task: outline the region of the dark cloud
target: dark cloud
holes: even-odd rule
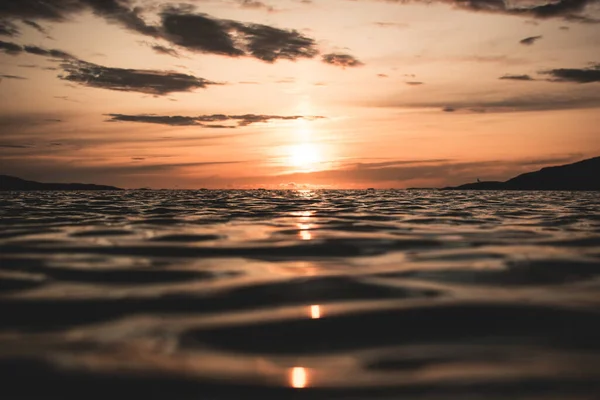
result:
[[[23,48],[21,46],[14,43],[8,42],[0,41],[0,51],[1,51],[7,54],[13,55],[17,55],[23,52]]]
[[[44,28],[34,21],[25,19],[22,22],[29,26],[46,35],[48,34],[46,30]]]
[[[36,55],[54,58],[63,62],[60,66],[63,72],[58,78],[85,86],[121,91],[139,92],[154,95],[164,95],[174,92],[185,92],[200,88],[205,88],[209,85],[217,85],[218,83],[190,75],[170,71],[127,69],[107,67],[81,60],[64,51],[53,49],[47,49],[35,46],[21,46],[13,43],[0,41],[0,50],[12,55],[17,55],[23,52]]]
[[[155,45],[151,45],[151,47],[156,53],[168,55],[178,58],[180,57],[180,56],[175,49],[170,48],[157,44],[153,44]]]
[[[4,144],[0,143],[0,148],[22,149],[23,149],[35,147],[33,145],[29,145],[25,144],[21,145],[22,144]]]
[[[289,31],[258,24],[251,24],[239,28],[239,32],[243,32],[248,54],[254,57],[267,62],[273,62],[279,59],[295,60],[301,58],[312,58],[318,54],[314,39],[304,36],[297,31],[293,30]]]
[[[442,111],[447,112],[455,112],[456,110],[455,108],[447,106],[445,106],[442,110]]]
[[[110,22],[118,23],[128,29],[142,34],[157,37],[159,36],[159,31],[157,27],[147,25],[140,15],[142,9],[139,7],[130,7],[131,0],[79,0],[83,3],[90,7],[95,14],[104,18]]]
[[[559,29],[562,30],[568,30],[571,29],[567,26],[560,26]]]
[[[520,41],[521,44],[526,45],[531,45],[535,43],[538,40],[542,38],[541,34],[540,36],[534,36],[525,38],[521,40]]]
[[[388,75],[386,74],[380,73],[376,75],[378,76],[376,77],[383,78],[388,78]]]
[[[526,81],[531,81],[536,80],[531,77],[532,76],[526,75],[514,75],[506,74],[501,77],[497,79],[505,80],[509,80]]]
[[[34,19],[41,19],[53,21],[65,21],[69,15],[85,10],[88,6],[85,1],[73,0],[54,0],[50,1],[36,0],[3,0],[0,4],[0,16],[17,18]]]
[[[596,64],[591,67],[583,69],[569,68],[562,68],[539,72],[543,74],[552,76],[549,80],[555,82],[566,82],[585,83],[600,82],[600,64]]]
[[[147,70],[112,68],[78,60],[75,60],[61,64],[65,74],[58,77],[62,79],[85,86],[121,91],[137,92],[155,95],[165,95],[174,92],[187,92],[199,88],[205,88],[209,85],[216,85],[217,83],[190,75],[175,72],[155,70]]]
[[[348,54],[336,53],[329,53],[331,54],[326,54],[322,56],[322,61],[325,63],[344,68],[349,67],[356,67],[364,65],[364,64],[353,56]]]
[[[194,12],[194,7],[189,5],[164,5],[159,13],[160,22],[156,25],[148,25],[141,16],[143,7],[134,7],[134,0],[55,0],[51,1],[33,0],[3,0],[0,4],[0,18],[7,22],[2,25],[6,34],[10,34],[10,19],[24,19],[32,24],[39,26],[35,20],[66,21],[74,14],[88,10],[110,22],[116,23],[130,30],[152,37],[166,39],[172,44],[182,47],[190,51],[217,54],[233,57],[247,56],[271,63],[281,59],[293,60],[315,57],[318,53],[316,41],[295,30],[282,29],[266,25],[213,18],[205,14]],[[247,8],[270,8],[260,1],[251,0],[241,0],[240,4]]]
[[[225,55],[234,57],[244,55],[244,51],[235,47],[234,40],[230,35],[227,21],[223,21],[212,19],[207,16],[199,14],[185,14],[182,9],[168,8],[161,13],[163,31],[165,38],[171,42],[192,51],[204,52]]]
[[[541,2],[522,2],[499,0],[433,0],[436,2],[449,4],[458,9],[466,10],[476,12],[482,12],[521,16],[540,19],[559,18],[575,22],[586,23],[600,23],[600,20],[583,15],[587,7],[592,5],[597,4],[598,0],[558,0],[550,2],[545,1]],[[424,3],[431,4],[431,0],[413,0],[410,2]],[[406,0],[385,0],[385,1],[403,4],[407,2]]]
[[[107,115],[111,118],[107,121],[116,122],[120,121],[125,122],[138,122],[160,124],[174,126],[201,126],[202,124],[197,121],[194,117],[176,116],[167,116],[145,115],[134,115],[112,114]]]
[[[42,56],[50,57],[64,60],[73,59],[77,59],[69,53],[60,50],[54,49],[47,49],[36,46],[23,46],[10,42],[6,42],[0,41],[0,51],[3,51],[8,54],[13,55],[18,55],[24,52],[27,53]]]
[[[204,14],[190,13],[187,8],[167,7],[161,12],[162,28],[165,38],[175,44],[192,51],[220,54],[232,57],[249,56],[268,62],[274,62],[280,59],[295,60],[301,58],[313,58],[318,52],[314,39],[304,36],[297,31],[281,29],[259,24],[247,24],[235,21],[215,19]]]
[[[75,60],[76,58],[70,54],[66,52],[60,50],[52,49],[46,49],[36,46],[24,46],[23,48],[25,52],[32,54],[43,56],[51,57],[60,59],[64,59],[68,60],[71,59]]]
[[[10,21],[4,19],[0,19],[0,35],[9,36],[16,36],[20,33],[16,25]]]
[[[37,19],[59,22],[63,22],[67,20],[74,14],[89,10],[110,22],[116,23],[128,29],[147,35],[154,36],[158,36],[158,30],[156,27],[147,25],[140,15],[143,10],[139,7],[132,7],[132,0],[54,0],[50,1],[40,0],[3,0],[0,4],[0,16],[7,18],[22,18],[31,21]]]
[[[424,83],[425,82],[415,81],[407,81],[409,82],[404,82],[408,85],[414,86],[423,85]]]
[[[6,75],[0,74],[0,78],[12,79],[19,80],[26,80],[27,78],[19,76],[13,75]]]
[[[149,114],[136,115],[114,114],[107,114],[110,118],[107,122],[137,122],[158,124],[174,126],[199,126],[209,128],[227,128],[227,129],[246,126],[256,123],[262,123],[269,122],[273,120],[296,120],[301,119],[312,120],[326,118],[321,116],[288,116],[266,115],[247,114],[241,115],[230,115],[218,114],[194,116],[161,116]],[[215,122],[227,122],[233,125],[217,124],[210,124]]]

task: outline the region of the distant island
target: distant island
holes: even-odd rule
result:
[[[538,171],[525,173],[504,182],[494,181],[485,181],[466,184],[454,187],[445,187],[440,190],[560,190],[583,191],[600,191],[600,156],[570,164],[543,168]]]
[[[40,190],[49,191],[66,191],[89,190],[124,190],[117,187],[91,184],[73,183],[43,183],[32,181],[30,181],[15,177],[6,175],[0,175],[0,191],[36,191]]]

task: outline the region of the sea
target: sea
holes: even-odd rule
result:
[[[0,194],[0,399],[260,399],[591,400],[600,398],[600,197],[597,192],[525,192],[405,190],[247,190],[11,192]]]

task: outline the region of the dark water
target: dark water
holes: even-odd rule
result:
[[[0,196],[0,398],[249,399],[597,399],[600,388],[600,198],[598,193],[365,191],[130,191],[126,192],[36,193],[11,193]]]

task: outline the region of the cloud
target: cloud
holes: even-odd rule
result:
[[[89,10],[110,22],[117,23],[126,28],[146,35],[157,36],[159,31],[156,27],[147,25],[140,15],[142,8],[130,6],[134,3],[130,0],[54,0],[50,1],[30,0],[5,0],[0,5],[0,16],[7,18],[17,18],[26,19],[30,21],[37,19],[47,20],[55,22],[63,22],[68,20],[70,16]]]
[[[44,28],[34,21],[25,19],[22,22],[29,26],[46,35],[49,33]]]
[[[322,56],[322,61],[325,63],[344,68],[349,67],[356,67],[364,65],[364,64],[353,56],[348,54],[336,53],[330,53]]]
[[[534,81],[535,79],[528,75],[514,75],[506,74],[501,77],[497,79],[505,80],[509,80],[526,81]]]
[[[233,39],[228,31],[228,22],[212,19],[207,16],[198,14],[184,14],[181,9],[167,8],[161,15],[164,34],[165,38],[171,42],[192,51],[204,52],[225,55],[235,57],[244,55],[244,51],[236,47]]]
[[[137,122],[158,124],[174,126],[196,126],[210,128],[234,128],[247,126],[256,123],[265,123],[274,120],[297,120],[299,119],[312,120],[326,118],[321,116],[302,116],[298,115],[292,116],[262,115],[253,114],[235,115],[214,114],[210,115],[190,116],[161,116],[150,114],[133,115],[117,114],[107,114],[110,118],[107,122]],[[220,124],[210,124],[215,122],[221,122]],[[229,123],[233,125],[222,124],[223,123]]]
[[[0,5],[0,16],[7,17],[33,19],[41,19],[59,22],[66,20],[69,15],[85,10],[89,6],[85,1],[71,0],[56,0],[50,1],[28,0],[5,0]]]
[[[174,7],[166,7],[161,13],[161,23],[164,38],[177,45],[192,51],[224,55],[232,57],[249,56],[271,63],[281,59],[296,60],[300,58],[313,58],[318,52],[314,39],[305,36],[294,30],[286,30],[260,24],[249,24],[228,20],[215,19],[203,14],[190,13],[188,8]]]
[[[12,144],[0,143],[0,148],[22,149],[30,148],[35,147],[32,145],[28,145]]]
[[[425,82],[415,81],[407,81],[409,82],[404,82],[408,85],[414,86],[423,85],[424,83]]]
[[[66,52],[60,50],[54,49],[46,49],[36,46],[24,46],[23,48],[25,52],[32,54],[43,56],[51,57],[61,59],[67,59],[67,60],[71,59],[75,60],[76,58],[70,54]]]
[[[36,19],[48,20],[58,22],[66,21],[73,15],[89,10],[111,23],[115,23],[129,30],[148,36],[164,39],[189,51],[216,54],[232,57],[251,57],[270,63],[283,59],[294,61],[303,58],[313,58],[319,53],[315,39],[306,36],[295,30],[283,29],[267,25],[214,18],[208,15],[194,12],[194,7],[189,5],[163,5],[159,13],[159,23],[155,25],[148,25],[141,16],[145,10],[132,0],[56,0],[52,1],[26,0],[9,0],[0,3],[0,17],[6,33],[10,33],[10,19],[25,19],[34,24]],[[256,0],[241,0],[240,4],[247,8],[263,8],[270,9],[268,5]]]
[[[254,0],[237,0],[241,8],[248,9],[263,9],[269,12],[273,12],[278,11],[272,6],[267,4],[260,1]]]
[[[318,54],[315,41],[311,38],[306,37],[294,30],[290,31],[257,24],[252,24],[241,27],[240,30],[244,35],[244,39],[247,43],[247,52],[254,57],[267,62],[273,62],[279,59],[295,60],[301,58],[312,58]]]
[[[121,91],[137,92],[155,95],[164,95],[174,92],[187,92],[199,88],[205,88],[210,85],[218,85],[222,84],[190,75],[171,71],[128,69],[108,67],[80,60],[66,52],[54,49],[46,49],[35,46],[21,46],[13,43],[0,41],[0,51],[13,55],[17,55],[23,52],[41,56],[51,57],[63,62],[59,65],[64,72],[58,78],[85,86]]]
[[[8,42],[0,41],[0,51],[10,55],[15,55],[19,54],[23,52],[23,48],[21,46],[14,43]]]
[[[526,45],[531,45],[535,43],[538,40],[542,38],[541,34],[540,36],[534,36],[525,38],[521,40],[520,41],[521,44]]]
[[[66,74],[58,76],[63,79],[80,85],[119,91],[137,92],[155,95],[165,95],[174,92],[187,92],[196,89],[218,84],[218,83],[194,76],[170,71],[127,69],[107,67],[79,60],[70,61],[60,65]]]
[[[77,59],[69,53],[59,50],[55,49],[47,49],[36,46],[23,46],[10,42],[6,42],[0,41],[0,50],[10,55],[18,55],[24,52],[27,53],[36,55],[49,57],[66,60],[73,59]]]
[[[156,53],[168,55],[178,58],[180,57],[179,53],[174,49],[163,46],[158,44],[153,44],[155,45],[151,45],[151,47]]]
[[[543,74],[552,76],[549,80],[553,82],[566,82],[585,83],[600,82],[600,64],[596,64],[591,67],[582,69],[570,68],[562,68],[539,72]]]
[[[376,75],[378,76],[376,77],[382,78],[386,78],[390,77],[386,74],[380,73]]]
[[[587,7],[597,3],[597,0],[568,0],[542,1],[517,1],[495,0],[383,0],[392,3],[404,4],[409,3],[421,3],[430,4],[432,1],[440,3],[449,4],[457,9],[475,12],[481,12],[520,16],[539,19],[562,18],[569,21],[583,23],[600,23],[600,20],[580,14],[586,11]]]
[[[496,100],[468,101],[463,101],[449,102],[445,105],[437,103],[425,104],[421,104],[417,107],[442,107],[444,111],[448,112],[459,111],[473,113],[492,112],[496,113],[505,112],[518,112],[541,111],[588,108],[593,108],[600,107],[600,99],[597,95],[591,94],[577,96],[576,94],[567,94],[563,95],[532,95],[528,96],[524,95]]]
[[[27,78],[19,76],[13,75],[8,75],[0,74],[0,78],[12,79],[19,80],[26,80]]]
[[[16,36],[20,33],[16,25],[10,21],[4,19],[0,19],[0,35],[9,36]]]
[[[383,28],[405,28],[409,26],[410,25],[406,23],[396,22],[374,22],[373,25]]]

